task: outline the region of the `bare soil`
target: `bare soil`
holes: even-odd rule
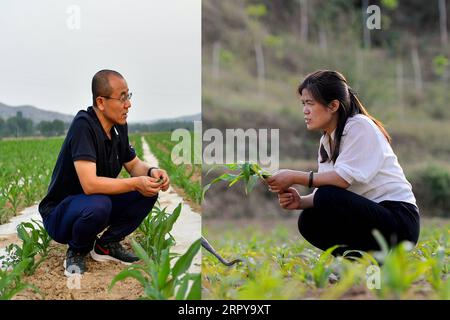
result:
[[[79,282],[79,287],[75,279],[67,278],[64,274],[63,262],[65,257],[67,246],[52,242],[49,255],[46,259],[38,268],[34,274],[23,278],[23,281],[33,285],[39,289],[39,294],[30,289],[23,291],[15,296],[13,300],[122,300],[137,299],[142,293],[142,287],[135,279],[128,279],[124,281],[117,282],[111,291],[107,291],[113,278],[127,266],[117,262],[99,262],[95,261],[88,255],[86,259],[88,271],[84,273]],[[126,239],[122,244],[129,247]]]

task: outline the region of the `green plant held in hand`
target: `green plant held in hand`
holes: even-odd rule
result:
[[[245,191],[247,195],[252,191],[256,184],[259,179],[263,179],[264,180],[271,176],[269,172],[261,168],[258,164],[252,163],[246,163],[242,164],[228,164],[223,166],[230,170],[240,172],[237,174],[225,173],[214,179],[208,184],[203,188],[202,198],[203,198],[207,190],[214,184],[220,181],[225,181],[229,182],[228,188],[232,186],[239,181],[243,180],[245,184]],[[209,170],[207,174],[212,170],[217,167],[214,167]]]
[[[245,191],[247,195],[252,191],[256,184],[259,179],[264,179],[269,178],[271,174],[267,171],[263,170],[258,164],[252,163],[245,163],[243,164],[231,164],[225,165],[225,168],[235,171],[239,171],[239,174],[235,174],[225,173],[214,179],[208,184],[203,188],[202,199],[203,199],[206,192],[211,186],[211,185],[220,181],[228,181],[229,183],[228,187],[232,186],[239,181],[243,180],[245,184]],[[241,259],[234,259],[233,261],[229,262],[223,259],[213,248],[203,236],[202,238],[203,242],[202,243],[203,247],[219,259],[224,265],[229,266],[242,261]],[[207,174],[215,168],[215,166],[209,170]]]

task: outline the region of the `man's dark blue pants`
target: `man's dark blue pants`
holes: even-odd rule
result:
[[[152,209],[157,199],[157,195],[153,197],[146,197],[136,191],[117,195],[102,195],[98,194],[90,195],[86,195],[82,194],[70,196],[63,200],[48,216],[44,218],[44,225],[51,238],[60,243],[68,244],[69,248],[77,252],[87,253],[91,250],[98,234],[108,227],[108,228],[102,235],[99,242],[104,244],[115,241],[119,241],[136,230],[141,223]]]

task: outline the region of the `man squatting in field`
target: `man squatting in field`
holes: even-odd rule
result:
[[[131,106],[130,100],[131,96],[127,83],[120,73],[110,70],[101,70],[94,75],[92,82],[93,106],[78,112],[69,129],[56,162],[48,192],[39,205],[39,209],[45,229],[55,241],[68,245],[64,266],[66,276],[76,273],[83,274],[86,270],[85,256],[90,252],[92,258],[97,261],[111,260],[129,264],[138,260],[134,254],[123,247],[120,242],[137,228],[154,206],[160,190],[165,191],[169,188],[169,178],[166,171],[150,166],[139,159],[129,142],[127,123],[127,114]],[[117,178],[123,165],[132,178]]]

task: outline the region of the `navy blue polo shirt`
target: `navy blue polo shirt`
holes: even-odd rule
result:
[[[111,139],[109,139],[96,115],[93,107],[88,107],[88,109],[79,111],[75,117],[69,129],[61,149],[53,172],[51,181],[47,194],[39,205],[39,212],[43,218],[49,214],[59,203],[69,196],[84,193],[74,166],[74,161],[79,160],[85,160],[95,162],[97,176],[117,178],[124,164],[134,159],[136,155],[134,148],[129,144],[128,131],[127,125],[114,125],[111,129]]]

